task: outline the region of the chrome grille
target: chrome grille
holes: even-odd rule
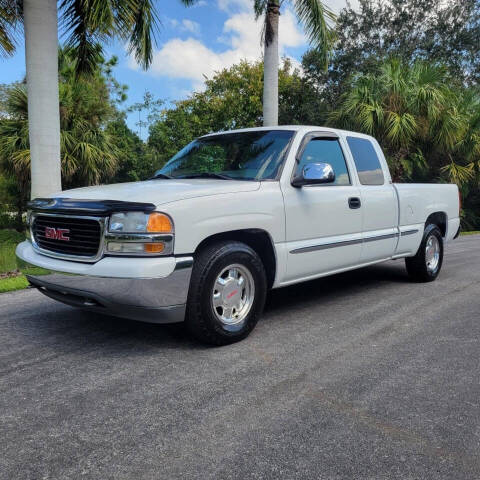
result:
[[[35,246],[46,253],[51,252],[60,256],[82,257],[86,260],[95,258],[99,253],[102,237],[102,224],[100,219],[88,217],[73,217],[57,215],[44,215],[38,214],[32,220],[31,231]]]

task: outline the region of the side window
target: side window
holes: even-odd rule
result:
[[[359,177],[361,185],[384,185],[384,176],[380,161],[372,144],[369,140],[356,137],[347,137],[347,142],[352,153]]]
[[[318,137],[309,141],[303,152],[300,160],[296,168],[295,175],[300,174],[304,166],[309,163],[316,163],[321,162],[330,164],[334,170],[335,176],[335,181],[325,185],[350,185],[350,180],[348,171],[342,149],[337,138]]]

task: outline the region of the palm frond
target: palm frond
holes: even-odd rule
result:
[[[91,73],[103,53],[102,44],[116,36],[128,43],[127,49],[144,69],[148,68],[153,58],[153,48],[156,42],[156,35],[159,30],[161,23],[155,7],[155,0],[62,0],[60,4],[61,22],[61,29],[64,33],[66,46],[75,51],[78,58],[76,68],[77,73]],[[181,0],[186,6],[194,4],[196,0]]]
[[[397,58],[392,58],[390,61],[385,63],[381,68],[380,77],[379,81],[384,87],[387,90],[392,94],[398,96],[405,92],[407,87],[407,83],[404,66],[401,61]]]
[[[6,106],[8,114],[18,119],[24,120],[28,120],[28,103],[27,90],[25,85],[16,85],[9,90],[7,100]]]
[[[254,10],[256,21],[261,16],[265,14],[267,9],[268,0],[254,0]]]
[[[432,135],[438,144],[449,150],[455,150],[463,139],[466,133],[468,127],[466,119],[463,113],[455,106],[451,106],[450,108],[444,110],[438,121],[432,123]]]
[[[108,108],[108,100],[102,100],[101,88],[97,88],[96,77],[88,79],[89,88],[85,87],[86,79],[77,79],[70,63],[69,53],[61,53],[62,70],[60,74],[60,103],[61,121],[60,144],[62,171],[62,176],[65,186],[86,185],[103,181],[111,177],[117,169],[118,152],[111,136],[95,118],[99,109],[98,104],[106,103]],[[24,84],[8,89],[6,102],[8,116],[0,121],[0,169],[16,177],[23,182],[28,182],[30,175],[30,151],[27,108],[27,92]],[[108,110],[100,114],[103,119],[108,118]],[[97,86],[102,87],[100,81]]]
[[[334,31],[331,25],[335,23],[336,17],[332,10],[325,5],[321,0],[294,0],[294,6],[297,17],[303,26],[306,34],[311,44],[321,52],[325,61],[325,66],[328,59],[328,54],[332,47],[334,36]]]
[[[456,184],[460,187],[469,182],[474,178],[475,174],[474,167],[473,163],[463,166],[453,161],[446,165],[441,168],[441,172],[447,176],[448,180]]]
[[[400,113],[392,111],[386,112],[386,135],[393,144],[404,146],[410,144],[415,134],[417,124],[414,116],[409,113]]]
[[[76,62],[75,69],[78,74],[92,74],[102,55],[103,51],[101,44],[107,40],[113,33],[113,27],[111,17],[105,10],[111,5],[111,2],[104,2],[97,0],[62,0],[59,9],[61,16],[60,28],[64,31],[63,37],[66,37],[65,47],[73,52],[76,58]],[[103,8],[99,8],[99,4],[103,5]]]
[[[415,173],[419,174],[423,177],[427,173],[429,168],[427,160],[421,150],[418,147],[417,150],[407,156],[400,159],[400,162],[404,171],[404,173],[408,179],[412,179],[412,178]]]
[[[19,42],[21,35],[22,18],[19,6],[16,0],[0,0],[0,56],[4,56],[4,57],[13,55],[16,49],[16,46]]]
[[[128,1],[118,1],[118,13],[116,19],[116,26],[122,37],[128,39],[128,51],[134,55],[136,61],[145,69],[149,67],[153,58],[153,45],[156,44],[156,35],[159,30],[161,24],[153,0],[130,0]],[[187,0],[182,3],[189,6],[195,2],[191,0]]]

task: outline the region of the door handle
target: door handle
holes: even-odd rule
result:
[[[348,200],[349,208],[354,209],[359,209],[361,206],[361,202],[360,198],[356,197],[350,197]]]

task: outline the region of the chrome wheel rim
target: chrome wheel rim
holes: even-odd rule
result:
[[[428,272],[434,272],[438,267],[440,259],[440,243],[438,239],[435,235],[430,235],[427,240],[425,253],[426,265]]]
[[[250,271],[244,265],[236,264],[232,264],[223,269],[217,277],[212,290],[211,302],[213,313],[220,322],[225,325],[233,325],[241,323],[246,317],[250,311],[254,301],[255,289],[253,277]]]

